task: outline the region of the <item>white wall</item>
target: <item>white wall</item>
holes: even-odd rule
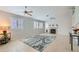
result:
[[[0,33],[2,33],[3,30],[6,30],[4,29],[1,28],[2,27],[5,26],[10,26],[10,21],[9,14],[5,13],[4,13],[0,11],[0,26],[2,26],[0,28]],[[8,30],[6,28],[7,32]]]
[[[58,27],[58,33],[61,34],[65,35],[69,35],[69,32],[71,32],[72,18],[68,17],[64,17],[66,18],[62,18],[58,19],[58,22],[57,22],[59,26]]]
[[[55,20],[50,23],[54,24],[58,24],[58,29],[57,33],[60,34],[65,35],[69,35],[69,32],[71,32],[72,22],[72,14],[71,10],[64,10],[67,12],[63,14],[62,15],[62,11],[59,15],[56,15],[56,19],[53,19]]]
[[[79,7],[77,7],[79,6],[75,7],[75,12],[72,19],[72,24],[73,26],[79,23]]]

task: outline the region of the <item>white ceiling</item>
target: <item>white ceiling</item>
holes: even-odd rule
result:
[[[57,17],[61,17],[65,16],[69,13],[72,13],[68,11],[71,11],[71,7],[64,6],[60,7],[62,6],[28,6],[27,8],[28,10],[32,10],[33,11],[32,16],[34,18],[40,20],[42,20],[47,21],[52,19],[49,18],[54,18],[52,20],[55,19],[57,19]],[[0,6],[0,10],[1,10],[12,13],[19,15],[23,15],[24,17],[24,12],[23,14],[24,10],[24,6]],[[45,16],[48,15],[48,17]],[[26,15],[26,17],[27,17],[27,16]]]

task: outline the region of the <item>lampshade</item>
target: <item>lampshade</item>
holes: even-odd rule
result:
[[[10,26],[0,26],[0,33],[2,33],[2,31],[7,31],[8,32],[10,28]]]

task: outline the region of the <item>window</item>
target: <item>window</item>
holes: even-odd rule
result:
[[[18,29],[23,29],[23,19],[18,17]]]
[[[17,29],[18,27],[18,23],[17,25],[18,22],[15,17],[12,17],[11,20],[11,29]]]
[[[34,29],[42,29],[43,27],[43,23],[42,22],[34,21]]]
[[[39,22],[39,29],[42,29],[43,27],[43,23],[41,22]]]
[[[34,21],[34,29],[38,29],[38,22],[36,21]]]
[[[21,17],[12,17],[11,22],[11,29],[23,29],[23,19],[22,21]]]

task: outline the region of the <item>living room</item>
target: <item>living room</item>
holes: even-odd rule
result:
[[[0,14],[1,14],[0,17],[0,21],[1,31],[2,33],[4,29],[5,30],[9,33],[10,33],[10,40],[7,44],[1,45],[0,50],[1,51],[14,51],[18,52],[18,51],[33,52],[42,51],[40,50],[47,52],[52,52],[57,51],[55,52],[60,51],[58,52],[62,51],[60,52],[67,51],[65,52],[70,51],[71,51],[71,48],[69,42],[69,32],[72,32],[72,17],[73,7],[71,6],[72,7],[68,6],[61,6],[63,7],[59,6],[7,6],[5,7],[0,7],[0,11],[1,9]],[[24,44],[26,43],[25,41],[31,42],[32,41],[34,43],[33,41],[37,42],[40,41],[36,39],[35,41],[34,39],[30,41],[25,39],[29,38],[27,39],[29,39],[34,36],[36,37],[37,36],[41,35],[40,36],[42,35],[43,36],[53,36],[54,39],[53,39],[52,43],[50,42],[51,40],[46,41],[45,44],[43,43],[45,47],[44,49],[43,46],[39,45],[39,46],[32,46],[32,43],[28,44],[30,43]],[[28,10],[29,12],[26,11]],[[73,50],[76,51],[78,50]],[[36,44],[38,45],[38,43]],[[47,42],[47,46],[46,44]],[[35,43],[34,45],[36,45]],[[49,38],[47,37],[49,39],[50,37]],[[51,44],[48,44],[49,43]],[[8,49],[5,49],[6,48]]]

